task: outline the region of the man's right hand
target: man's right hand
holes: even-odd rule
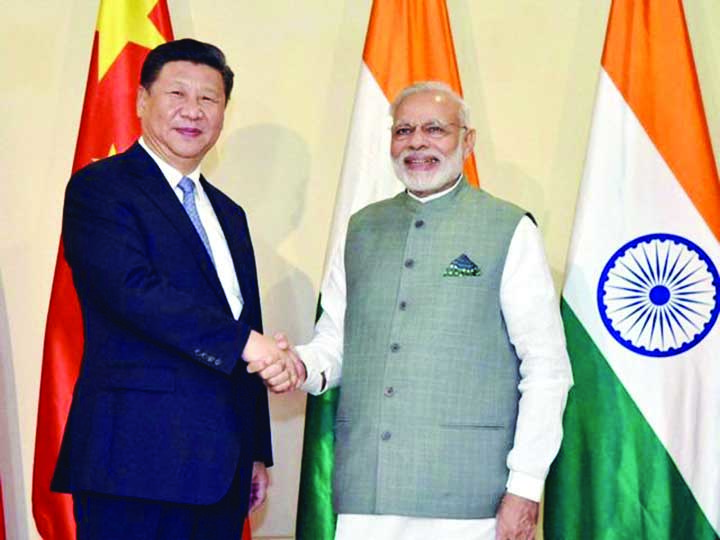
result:
[[[297,387],[299,379],[295,357],[295,353],[290,351],[288,344],[283,348],[277,344],[275,340],[252,330],[242,354],[243,359],[248,363],[247,369],[248,373],[257,373],[263,380],[270,390],[276,393],[281,393],[293,390]]]

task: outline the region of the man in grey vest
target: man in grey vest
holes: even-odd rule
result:
[[[342,381],[336,424],[336,448],[333,487],[334,506],[339,515],[336,540],[421,540],[534,539],[540,497],[547,471],[558,450],[562,435],[562,416],[572,379],[557,301],[539,233],[529,213],[470,186],[462,176],[463,163],[472,151],[476,132],[468,126],[468,112],[462,98],[442,83],[417,83],[402,91],[391,106],[393,119],[391,153],[396,173],[408,189],[392,198],[365,207],[350,219],[343,255],[332,261],[322,300],[324,310],[311,343],[297,348],[303,389],[317,395]],[[249,367],[271,380],[273,369],[258,363]]]

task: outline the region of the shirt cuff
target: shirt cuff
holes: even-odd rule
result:
[[[313,395],[320,395],[325,389],[323,386],[323,377],[321,371],[315,368],[309,354],[305,351],[303,346],[299,346],[294,349],[300,357],[304,364],[306,369],[306,380],[301,384],[299,388],[304,391]]]
[[[544,486],[544,479],[538,479],[527,474],[516,471],[510,471],[508,480],[506,486],[508,492],[513,494],[536,502],[540,502]]]

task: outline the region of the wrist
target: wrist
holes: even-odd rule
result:
[[[296,370],[299,375],[299,385],[304,383],[307,379],[308,373],[307,366],[303,360],[297,354],[293,354],[296,361]]]
[[[544,486],[544,480],[536,478],[525,473],[511,470],[506,485],[507,492],[531,501],[539,502],[541,498]]]

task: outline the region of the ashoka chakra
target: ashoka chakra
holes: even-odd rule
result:
[[[639,354],[658,357],[670,356],[681,353],[698,344],[708,333],[716,321],[720,307],[719,299],[720,279],[716,267],[704,251],[692,242],[680,236],[659,233],[639,237],[618,249],[605,266],[599,280],[597,298],[600,315],[608,331],[620,344]]]

